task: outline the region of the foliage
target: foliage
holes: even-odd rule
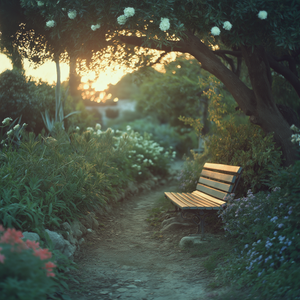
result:
[[[262,192],[254,194],[249,190],[246,197],[235,199],[229,197],[228,206],[220,213],[225,227],[230,237],[235,238],[239,244],[235,252],[231,258],[227,268],[219,267],[220,279],[225,278],[241,287],[247,285],[252,287],[260,293],[262,299],[297,299],[300,295],[299,286],[298,282],[300,277],[299,268],[300,261],[299,250],[300,245],[299,228],[299,181],[300,163],[298,160],[293,167],[277,170],[276,174],[271,177],[269,181],[272,191],[268,193]]]
[[[197,143],[196,136],[189,128],[179,128],[173,127],[169,124],[162,124],[154,117],[148,117],[140,119],[131,122],[126,122],[133,130],[139,132],[142,136],[146,133],[151,135],[151,139],[156,142],[160,144],[163,148],[170,148],[175,150],[177,154],[177,157],[181,157],[185,154],[191,149],[196,147]],[[115,127],[122,130],[126,129],[124,124]],[[181,130],[181,134],[177,132]]]
[[[177,178],[178,182],[180,185],[180,191],[183,192],[190,192],[194,191],[200,176],[203,166],[208,159],[209,157],[208,149],[206,148],[203,154],[198,154],[192,151],[191,150],[192,155],[192,159],[191,157],[187,157],[182,170],[180,172],[178,177]]]
[[[249,123],[247,124],[236,125],[233,120],[223,121],[215,134],[209,137],[206,144],[209,150],[209,161],[223,164],[240,166],[244,169],[236,193],[242,196],[244,192],[250,189],[256,192],[267,188],[265,181],[270,175],[273,169],[279,168],[282,162],[281,157],[281,153],[276,147],[271,135],[265,135],[259,127]]]
[[[0,224],[0,235],[1,233],[0,243],[0,299],[18,299],[22,300],[37,299],[46,299],[48,294],[54,292],[57,285],[53,279],[54,275],[53,270],[56,266],[51,260],[52,254],[48,249],[44,249],[39,246],[39,243],[28,240],[24,241],[20,238],[23,236],[21,232],[10,228],[6,230]]]
[[[56,229],[63,222],[72,220],[91,210],[100,211],[107,205],[116,198],[117,193],[124,189],[131,180],[142,181],[152,175],[164,175],[167,171],[167,167],[170,160],[170,151],[166,151],[147,136],[143,137],[133,131],[115,133],[110,129],[103,133],[98,123],[95,129],[89,128],[83,132],[70,130],[68,134],[59,127],[55,129],[56,136],[44,138],[40,135],[36,137],[33,133],[25,133],[17,151],[13,151],[11,139],[7,141],[9,145],[2,150],[0,158],[0,174],[1,182],[0,197],[1,201],[0,216],[4,226],[13,227],[22,230],[34,231],[40,234],[42,228]],[[132,167],[133,163],[141,169]],[[138,158],[143,155],[143,161]]]
[[[154,72],[150,77],[147,77],[140,86],[138,92],[133,96],[136,101],[137,99],[137,110],[147,115],[151,114],[155,114],[161,123],[168,123],[172,126],[177,126],[184,127],[182,123],[177,119],[181,115],[188,117],[199,117],[200,113],[200,99],[197,95],[200,91],[199,80],[199,76],[201,76],[201,68],[198,62],[193,59],[188,60],[182,57],[167,65],[165,73]]]

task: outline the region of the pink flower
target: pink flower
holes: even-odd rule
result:
[[[49,262],[45,264],[45,268],[47,269],[47,276],[49,277],[53,277],[56,275],[52,272],[54,267],[56,267],[56,266],[53,262]]]
[[[28,248],[30,248],[34,250],[37,250],[39,247],[39,242],[32,241],[30,240],[26,240],[26,244]]]
[[[9,228],[8,228],[6,232],[3,235],[0,240],[0,242],[10,244],[12,245],[17,244],[22,244],[23,242],[21,238],[23,237],[23,235],[21,231],[17,231],[14,227],[13,229]],[[0,229],[1,231],[1,227]]]
[[[0,224],[0,232],[4,232],[5,231],[4,227]]]
[[[39,256],[41,260],[43,260],[51,258],[52,254],[48,249],[34,249],[34,254],[35,256]]]
[[[4,263],[5,256],[2,254],[0,254],[0,262],[3,263]],[[0,247],[0,252],[2,249],[2,247]]]

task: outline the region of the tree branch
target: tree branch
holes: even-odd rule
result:
[[[273,57],[269,54],[266,54],[271,68],[275,71],[283,76],[293,87],[297,93],[300,98],[300,82],[298,77],[287,67],[282,64],[281,64]]]
[[[216,51],[212,51],[217,55],[225,55],[223,54],[231,55],[237,57],[242,57],[242,53],[241,51],[237,51],[223,50],[214,50]]]

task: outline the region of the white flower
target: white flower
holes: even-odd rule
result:
[[[77,14],[76,10],[69,10],[68,15],[68,16],[70,19],[74,19],[75,18]]]
[[[50,20],[46,22],[46,26],[50,28],[54,27],[56,24],[54,20]]]
[[[95,126],[96,131],[97,130],[100,130],[101,128],[101,124],[97,123]]]
[[[12,134],[13,132],[12,128],[11,131],[10,129],[7,133],[8,136]]]
[[[299,131],[299,130],[294,124],[289,128],[294,131]]]
[[[21,126],[18,124],[14,126],[13,129],[14,130],[16,130]]]
[[[143,172],[138,172],[139,175],[143,174],[141,173]]]
[[[159,27],[162,31],[165,31],[169,29],[170,27],[170,22],[168,18],[161,18],[161,21]]]
[[[128,17],[126,18],[134,16],[135,12],[134,8],[130,7],[128,7],[124,9],[124,13],[125,17]]]
[[[62,8],[62,11],[66,11],[66,8]]]
[[[232,27],[232,25],[229,21],[225,21],[223,24],[223,28],[226,30],[230,30]]]
[[[23,123],[22,127],[25,127],[29,124],[24,123]]]
[[[127,19],[128,18],[124,15],[120,15],[117,19],[118,24],[120,25],[124,25],[126,23]]]
[[[126,128],[127,131],[131,130],[131,126],[127,125]]]
[[[97,133],[98,136],[102,134],[100,133],[103,132],[99,129],[98,128]]]
[[[75,130],[78,131],[80,130],[80,127],[78,126],[77,125]]]
[[[95,130],[91,127],[87,127],[87,131],[93,131]]]
[[[260,11],[258,14],[258,18],[262,19],[262,20],[267,18],[267,12],[265,11]]]
[[[220,30],[217,26],[213,27],[212,26],[211,33],[211,34],[215,36],[219,35],[221,31]]]
[[[100,28],[100,24],[95,24],[97,25],[91,25],[91,29],[94,31]]]
[[[39,6],[43,6],[45,4],[41,1],[37,1],[37,5]]]
[[[8,117],[6,118],[2,121],[3,126],[4,125],[8,125],[10,122],[11,121],[13,120],[9,117]]]

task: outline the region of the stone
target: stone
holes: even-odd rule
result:
[[[77,244],[78,243],[77,239],[73,236],[72,232],[67,235],[67,240],[72,244]]]
[[[83,239],[82,237],[78,242],[79,245],[83,244],[85,241],[84,237]]]
[[[80,230],[83,234],[84,235],[88,234],[87,233],[87,228],[80,222],[79,221]]]
[[[134,182],[129,182],[127,189],[127,193],[133,194],[133,195],[138,193],[139,189],[138,188]]]
[[[121,292],[125,292],[129,289],[125,288],[121,288],[117,289],[117,291],[123,293]]]
[[[58,250],[62,252],[63,252],[66,246],[66,241],[61,234],[56,233],[58,232],[51,231],[47,229],[45,231],[48,233],[49,237],[52,242],[54,249]]]
[[[71,230],[72,232],[70,224],[67,222],[65,222],[61,224],[61,228],[65,231],[69,232],[70,234]]]
[[[202,236],[200,234],[196,234],[192,236],[187,236],[182,238],[179,243],[179,247],[181,248],[185,248],[197,246],[202,244],[206,244],[208,242],[204,240],[202,240]]]
[[[70,225],[70,227],[72,231],[74,237],[79,238],[83,235],[83,232],[80,230],[81,226],[80,227],[80,222],[76,220],[77,221],[73,221]]]
[[[29,232],[25,231],[24,233],[23,231],[23,237],[22,239],[34,241],[40,241],[40,237],[37,233]]]
[[[75,252],[77,247],[75,246],[77,245],[73,245],[69,242],[65,240],[65,247],[63,251],[61,252],[68,257],[68,258],[73,259],[73,256]]]
[[[171,223],[167,225],[160,230],[162,232],[175,230],[182,229],[184,227],[188,227],[195,226],[195,224],[188,223],[174,222],[172,223]]]

